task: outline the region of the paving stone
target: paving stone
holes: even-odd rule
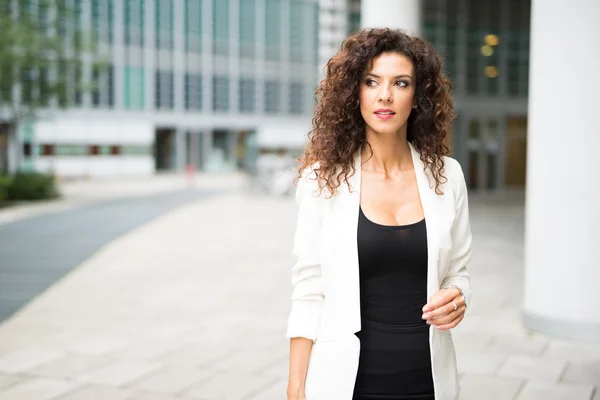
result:
[[[588,400],[592,397],[593,386],[589,385],[585,385],[562,383],[556,383],[544,381],[528,381],[516,400]]]
[[[171,394],[177,394],[193,386],[193,385],[206,380],[215,374],[214,370],[180,367],[167,367],[159,370],[130,385],[131,387],[151,392]]]
[[[236,400],[240,400],[257,394],[269,388],[279,380],[273,377],[247,373],[243,373],[233,370],[213,376],[212,378],[184,392],[183,395],[189,397],[203,399]]]
[[[533,337],[518,337],[506,335],[497,335],[486,350],[488,352],[509,355],[540,356],[548,346],[549,340],[545,338]]]
[[[126,400],[196,400],[187,397],[183,397],[170,395],[160,393],[141,392],[131,397]],[[266,400],[268,399],[263,399]]]
[[[225,357],[223,357],[211,364],[211,369],[219,371],[239,370],[239,371],[259,373],[277,363],[288,358],[288,350],[280,348],[269,352],[263,350],[261,351],[246,348],[235,352]]]
[[[195,367],[210,366],[216,360],[226,357],[230,354],[236,351],[235,343],[231,343],[223,345],[212,345],[208,343],[193,343],[183,345],[176,349],[157,356],[154,360],[165,365],[185,367]]]
[[[97,367],[110,361],[104,357],[84,355],[72,354],[67,356],[54,360],[27,371],[28,374],[33,375],[51,378],[71,378],[93,368]]]
[[[11,386],[13,386],[22,381],[24,379],[21,377],[8,375],[0,374],[0,391],[1,391]]]
[[[124,385],[142,377],[143,376],[160,368],[159,364],[146,361],[140,361],[125,360],[108,363],[109,364],[74,377],[77,381],[81,382],[101,384],[112,385],[117,386]]]
[[[260,391],[254,395],[243,400],[273,400],[286,399],[287,379],[282,379],[277,381],[272,385],[263,390]]]
[[[547,381],[552,382],[556,382],[564,371],[566,367],[566,362],[554,361],[547,361],[532,357],[518,356],[509,356],[506,362],[501,368],[497,375],[509,377],[514,377],[526,379]]]
[[[86,337],[74,342],[69,345],[68,350],[75,353],[90,355],[102,355],[114,352],[124,348],[130,343],[130,339],[122,337],[108,336],[93,336],[89,337]]]
[[[520,389],[524,385],[524,380],[515,378],[489,376],[485,375],[467,374],[460,379],[461,391],[460,400],[513,400]]]
[[[595,362],[569,363],[566,371],[563,377],[563,381],[577,383],[590,384],[600,386],[600,360]]]
[[[0,400],[49,400],[73,390],[78,384],[74,382],[45,379],[31,379],[11,387],[0,393]]]
[[[59,399],[60,400],[129,400],[134,393],[133,391],[125,389],[101,385],[86,385],[86,386],[76,390]]]
[[[501,354],[479,353],[479,354],[459,354],[457,356],[458,369],[460,373],[473,374],[488,374],[492,375],[498,372],[505,361],[507,357]]]
[[[0,360],[0,372],[13,373],[21,373],[26,371],[39,365],[64,356],[64,353],[48,349],[38,349],[33,348],[18,350],[5,354]]]
[[[578,343],[577,341],[553,340],[543,354],[542,358],[550,360],[563,360],[576,363],[587,361],[593,362],[600,361],[600,346],[590,343]]]
[[[457,354],[478,354],[487,350],[495,339],[493,335],[489,334],[484,334],[476,332],[457,331],[455,328],[452,333],[453,340]]]

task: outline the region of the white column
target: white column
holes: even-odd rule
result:
[[[421,2],[418,0],[362,0],[361,7],[361,26],[365,28],[382,27],[388,27],[394,29],[402,29],[411,34],[416,35],[420,34],[421,28]]]
[[[532,11],[529,86],[529,111],[526,202],[526,234],[524,323],[528,328],[552,335],[600,342],[600,269],[598,249],[600,245],[600,188],[598,184],[598,150],[600,146],[600,135],[598,129],[597,93],[600,88],[600,57],[597,52],[600,29],[597,18],[600,13],[600,3],[596,0],[533,0]],[[566,55],[558,57],[559,49],[568,49],[568,54],[576,55],[576,62]],[[562,85],[562,77],[567,77]]]

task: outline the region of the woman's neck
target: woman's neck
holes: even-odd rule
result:
[[[372,172],[383,174],[387,177],[395,174],[404,170],[412,169],[413,165],[411,151],[406,136],[401,134],[385,136],[378,134],[371,134],[367,133],[367,144],[362,151],[362,158],[363,162],[362,169]]]

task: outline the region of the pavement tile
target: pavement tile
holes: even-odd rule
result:
[[[452,333],[453,340],[455,347],[457,353],[461,353],[476,354],[487,351],[493,340],[495,340],[494,336],[490,334],[484,334],[476,332],[458,331],[455,328]]]
[[[461,390],[460,400],[513,400],[524,383],[523,379],[472,374],[463,376],[460,380]]]
[[[146,361],[123,360],[119,361],[111,362],[109,364],[74,377],[77,381],[81,382],[101,384],[112,385],[117,386],[124,385],[142,377],[143,376],[160,368],[160,364]]]
[[[167,367],[161,369],[146,376],[142,379],[130,385],[130,387],[150,392],[170,394],[177,394],[194,385],[208,379],[216,373],[211,369],[203,369],[180,367]]]
[[[26,371],[39,365],[64,356],[64,353],[50,349],[38,348],[40,349],[32,348],[27,349],[17,350],[6,354],[0,358],[0,372],[11,373],[21,373]]]
[[[101,365],[110,361],[104,357],[85,355],[71,354],[66,356],[41,365],[27,371],[27,374],[44,377],[61,379],[71,378],[93,368],[99,367]]]
[[[557,383],[545,381],[534,381],[528,381],[519,395],[515,400],[588,400],[591,398],[594,387],[590,385],[585,385],[562,383]]]
[[[11,387],[0,393],[0,400],[49,400],[73,390],[78,384],[74,382],[48,379],[30,379],[21,383]]]
[[[243,373],[233,370],[226,373],[222,373],[214,376],[210,379],[195,386],[183,393],[184,396],[202,399],[237,400],[245,399],[259,393],[267,389],[279,381],[277,378],[248,373]]]
[[[563,381],[576,383],[589,384],[600,386],[600,361],[596,361],[593,362],[569,363],[566,371],[563,377]]]
[[[488,374],[492,375],[498,372],[505,361],[507,357],[501,354],[479,353],[480,354],[470,353],[457,353],[457,359],[458,369],[460,373],[473,374]]]
[[[553,340],[543,354],[542,357],[549,360],[564,360],[575,363],[579,362],[592,361],[590,362],[600,361],[600,345],[589,343],[580,343],[576,341],[567,341],[562,339],[560,340]]]
[[[501,368],[497,375],[508,377],[515,377],[524,379],[539,380],[552,382],[556,382],[560,378],[566,367],[566,362],[562,361],[547,361],[537,358],[522,356],[509,356],[506,362]]]
[[[282,400],[286,398],[287,383],[287,379],[282,379],[277,381],[272,385],[263,390],[258,392],[254,395],[243,400]]]
[[[160,355],[153,359],[161,364],[174,366],[187,367],[195,367],[210,366],[214,361],[227,356],[236,351],[236,343],[231,343],[224,345],[216,345],[202,342],[200,343],[185,344],[176,349]]]
[[[55,400],[129,400],[134,393],[133,391],[126,389],[101,385],[86,385],[81,388],[69,393],[65,397],[61,397]]]
[[[182,397],[159,393],[142,392],[137,394],[132,397],[127,398],[127,400],[196,400],[188,397]],[[266,398],[262,400],[267,400]]]
[[[15,385],[18,383],[23,382],[24,378],[17,376],[15,376],[0,374],[0,391]]]
[[[102,355],[114,352],[123,349],[130,344],[130,339],[114,336],[93,336],[89,337],[85,337],[77,341],[72,342],[68,347],[68,351],[76,353],[90,355]]]
[[[247,348],[235,352],[212,363],[210,368],[219,371],[224,371],[235,370],[247,372],[254,372],[259,373],[273,365],[285,360],[288,358],[288,350],[285,348],[280,348],[269,352],[262,350],[249,349]]]
[[[549,340],[545,338],[535,337],[518,337],[507,335],[497,335],[486,350],[487,352],[508,355],[516,355],[533,356],[535,357],[541,355],[548,346]]]

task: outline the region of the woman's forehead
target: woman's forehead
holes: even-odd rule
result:
[[[405,55],[397,53],[383,53],[373,58],[368,68],[367,73],[383,76],[412,75],[413,69],[413,65],[410,59]]]

